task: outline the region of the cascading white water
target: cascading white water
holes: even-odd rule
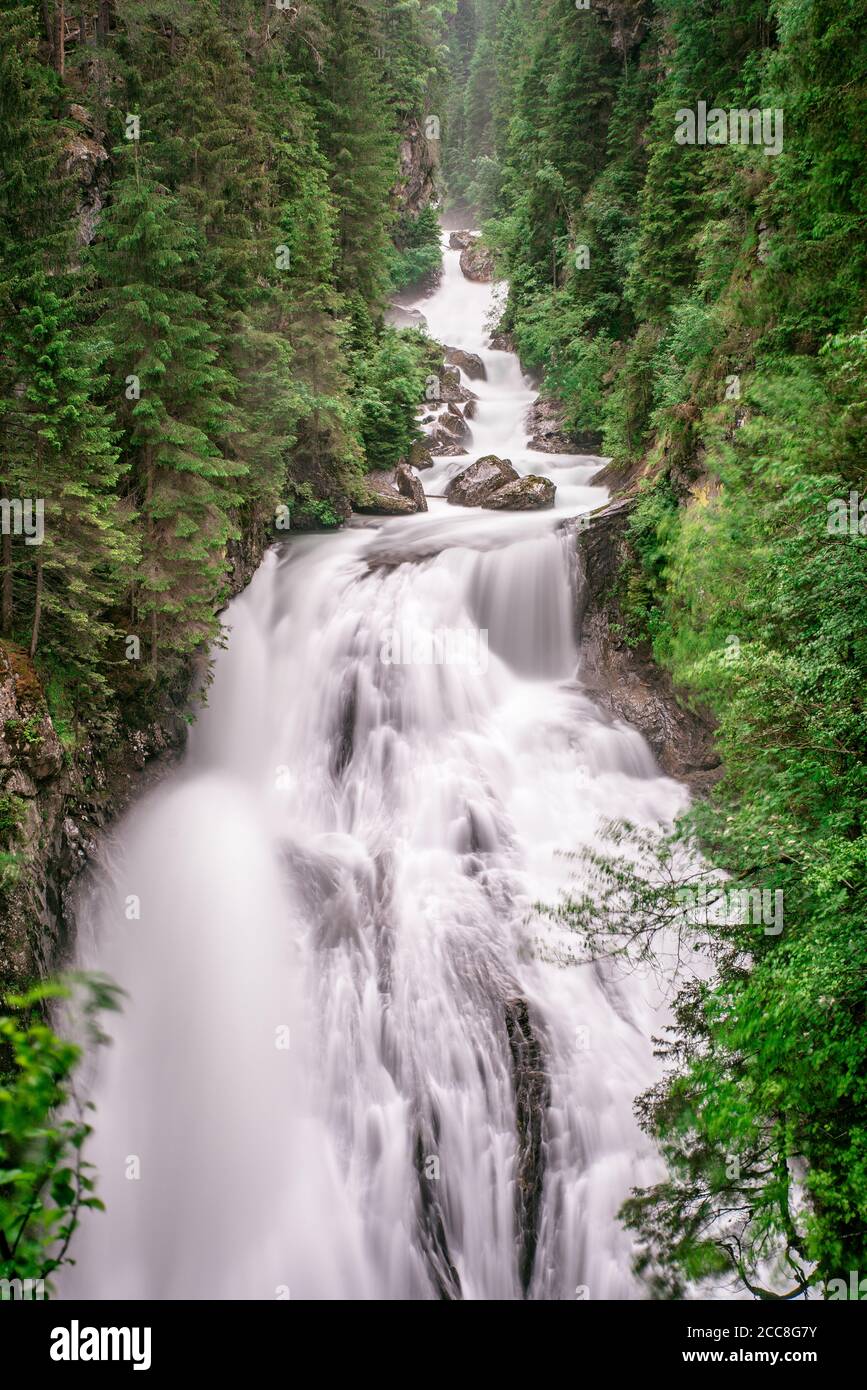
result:
[[[588,482],[599,460],[529,454],[522,419],[531,396],[515,356],[485,348],[491,288],[468,283],[448,250],[442,287],[421,306],[436,338],[481,353],[486,365],[469,459],[440,460],[423,476],[427,492],[483,451],[509,456],[519,471],[550,474],[559,488],[554,512],[510,515],[455,508],[432,496],[431,512],[294,540],[274,550],[226,615],[230,638],[184,763],[125,818],[106,847],[106,871],[81,908],[81,962],[107,970],[130,994],[95,1076],[96,1130],[90,1149],[107,1213],[86,1215],[61,1293],[94,1298],[575,1298],[641,1297],[616,1211],[632,1185],[655,1178],[658,1162],[632,1120],[632,1099],[655,1076],[650,1043],[660,1002],[649,979],[550,963],[560,937],[533,904],[554,901],[576,867],[557,853],[597,842],[600,817],[667,821],[683,806],[682,789],[660,776],[640,735],[605,720],[581,691],[574,634],[573,543],[562,520],[605,500]]]

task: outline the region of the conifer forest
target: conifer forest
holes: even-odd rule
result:
[[[690,1361],[807,1361],[828,1371],[856,1317],[823,1304],[867,1300],[867,17],[859,0],[0,0],[0,1332],[0,1366],[29,1347],[40,1366],[112,1359],[160,1372],[190,1299],[229,1346],[219,1304],[235,1303],[248,1346],[285,1336],[293,1312],[243,1310],[274,1301],[563,1301],[605,1304],[600,1332],[622,1365]],[[50,1309],[26,1331],[22,1299]]]

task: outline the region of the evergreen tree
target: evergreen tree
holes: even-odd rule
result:
[[[99,380],[92,357],[76,337],[76,301],[60,297],[58,278],[40,275],[27,284],[29,303],[20,305],[20,327],[23,339],[18,388],[6,416],[6,436],[12,470],[44,506],[44,538],[33,550],[34,585],[29,649],[35,655],[41,634],[55,653],[82,675],[95,666],[113,629],[102,619],[118,597],[135,553],[134,543],[122,530],[123,512],[115,492],[122,471],[107,412],[91,398]]]
[[[279,330],[293,353],[293,440],[286,487],[291,507],[302,510],[316,497],[336,502],[340,494],[353,491],[360,468],[360,449],[353,435],[348,397],[349,383],[344,345],[349,335],[346,304],[336,285],[338,264],[337,213],[329,182],[329,165],[318,145],[314,112],[282,60],[276,58],[260,79],[279,204],[273,250],[275,306]]]
[[[151,176],[147,154],[136,149],[117,152],[122,169],[113,186],[113,202],[103,221],[93,259],[103,287],[97,333],[113,345],[113,387],[122,400],[123,447],[132,464],[136,503],[143,520],[142,563],[132,602],[135,618],[147,631],[151,676],[156,676],[160,661],[169,668],[219,629],[213,612],[224,592],[225,546],[233,530],[229,513],[239,503],[238,481],[245,467],[224,457],[217,441],[230,435],[234,380],[218,362],[214,334],[205,317],[203,301],[187,287],[201,249],[200,236],[178,219],[178,201]]]
[[[337,287],[348,303],[355,345],[361,344],[370,320],[381,311],[387,285],[388,233],[393,217],[390,195],[396,174],[396,136],[382,69],[376,55],[376,38],[367,9],[356,0],[320,0],[329,32],[325,61],[313,85],[320,145],[328,161],[330,183],[334,199],[338,253]]]
[[[62,171],[63,128],[51,121],[50,98],[53,83],[37,59],[33,20],[19,7],[5,19],[0,86],[10,103],[3,146],[5,194],[0,205],[0,237],[2,244],[0,375],[3,403],[0,413],[0,446],[3,458],[3,497],[34,512],[39,512],[38,536],[14,540],[8,530],[3,539],[3,631],[20,636],[34,657],[40,645],[66,668],[69,680],[104,684],[100,663],[113,630],[104,617],[119,595],[135,546],[125,532],[116,488],[122,471],[109,417],[96,400],[100,382],[99,362],[80,336],[80,277],[72,268],[72,199]]]
[[[9,503],[31,495],[24,470],[27,454],[19,452],[16,467],[7,434],[10,407],[24,389],[20,378],[24,346],[19,313],[28,302],[33,280],[62,255],[64,238],[56,220],[57,169],[61,151],[60,134],[52,117],[51,104],[54,86],[51,75],[38,60],[36,18],[31,6],[19,3],[0,12],[0,497]],[[7,521],[2,538],[2,601],[0,605],[0,626],[6,635],[13,629],[17,566],[26,564],[28,575],[24,585],[29,592],[31,581],[31,551],[13,543],[11,523]]]

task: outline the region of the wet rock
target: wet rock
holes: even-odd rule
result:
[[[39,675],[25,651],[0,637],[0,792],[9,799],[7,822],[0,837],[0,851],[14,856],[13,873],[0,871],[0,980],[8,990],[21,989],[69,964],[77,929],[78,878],[94,855],[98,836],[129,804],[132,798],[157,783],[181,756],[189,733],[189,693],[206,683],[206,653],[195,659],[146,702],[153,718],[141,726],[132,706],[124,707],[118,728],[93,741],[83,724],[70,729],[76,740],[62,743],[50,715]],[[229,576],[232,596],[245,585],[268,543],[264,526],[260,546],[253,535],[245,546],[250,568]]]
[[[621,498],[581,519],[576,529],[579,571],[579,626],[582,658],[581,679],[589,697],[612,716],[629,722],[643,734],[664,771],[703,792],[720,776],[720,758],[714,743],[712,715],[698,706],[689,703],[674,685],[669,675],[653,661],[650,645],[646,641],[630,647],[623,639],[624,620],[615,597],[623,565],[630,562],[625,526],[637,498],[633,495]]]
[[[493,257],[490,250],[479,245],[472,245],[460,253],[460,268],[466,278],[476,283],[490,283],[494,277]]]
[[[426,1117],[419,1116],[414,1159],[418,1177],[419,1209],[418,1233],[430,1275],[433,1279],[438,1299],[442,1301],[462,1301],[462,1290],[460,1276],[449,1252],[447,1229],[439,1190],[442,1184],[430,1175],[429,1160],[439,1151],[438,1127],[430,1124]]]
[[[71,103],[69,109],[70,117],[78,123],[90,129],[94,128],[91,115],[82,104]]]
[[[483,360],[478,354],[453,347],[445,347],[445,362],[459,368],[472,380],[486,380],[487,375]]]
[[[617,52],[625,57],[629,52],[646,34],[650,21],[643,7],[635,4],[633,0],[596,0],[596,7],[599,17],[608,29],[610,45]]]
[[[387,324],[397,328],[414,328],[422,330],[427,329],[427,323],[422,313],[416,309],[408,309],[397,303],[391,303],[386,310],[384,317]]]
[[[520,1277],[525,1294],[529,1289],[537,1245],[545,1169],[547,1115],[550,1102],[550,1088],[541,1039],[531,1020],[527,1000],[517,997],[505,1001],[504,1009],[506,1029],[511,1057],[516,1126],[519,1142],[516,1173],[516,1220],[518,1236]]]
[[[602,436],[600,431],[569,432],[565,423],[565,409],[561,403],[555,400],[539,397],[530,407],[525,418],[525,423],[530,435],[528,446],[533,451],[552,453],[596,452],[601,446]]]
[[[474,391],[461,383],[459,372],[456,367],[446,366],[438,374],[438,399],[443,402],[465,403],[469,400],[474,400],[478,399]]]
[[[400,135],[398,180],[392,192],[392,202],[415,219],[436,197],[436,173],[439,160],[438,142],[428,139],[417,116],[409,113],[404,119]]]
[[[35,783],[21,767],[14,767],[8,777],[3,788],[4,795],[15,796],[30,799],[37,796],[38,789]]]
[[[399,464],[395,471],[395,482],[398,492],[404,497],[414,501],[417,512],[426,512],[428,508],[426,499],[421,481],[411,468],[404,464]]]
[[[80,104],[72,104],[69,109],[70,116],[81,129],[70,132],[64,146],[62,163],[65,172],[78,186],[76,215],[78,244],[89,245],[94,238],[104,204],[109,181],[109,153],[90,113]]]
[[[462,389],[458,370],[454,368],[445,368],[438,373],[439,387],[439,398],[444,401],[460,401]]]
[[[418,470],[423,470],[433,466],[433,459],[431,451],[426,442],[420,440],[413,444],[408,461],[409,466]],[[431,416],[428,422],[433,423],[436,417]]]
[[[580,453],[595,454],[601,449],[603,441],[602,432],[597,430],[588,430],[584,431],[577,431],[572,434],[573,447]]]
[[[63,766],[63,750],[47,708],[41,685],[30,658],[21,650],[10,645],[0,648],[0,768],[19,769],[28,782],[41,782],[57,775]]]
[[[477,410],[477,402],[475,399],[471,399],[465,404],[464,411],[464,417],[468,420],[475,418]]]
[[[549,508],[554,506],[556,490],[554,483],[549,479],[536,475],[527,475],[507,484],[485,500],[482,505],[487,508],[510,510],[541,509]]]
[[[468,453],[455,435],[448,434],[445,430],[437,429],[431,433],[430,438],[431,449],[434,456],[439,456],[451,453]]]
[[[362,513],[378,515],[394,515],[411,514],[418,510],[416,503],[409,497],[402,495],[392,481],[392,474],[387,470],[377,470],[366,475],[360,500],[356,501],[356,510]]]
[[[478,233],[468,230],[452,231],[449,235],[449,247],[454,250],[458,250],[462,251],[468,249],[472,246],[474,241],[478,239]]]
[[[433,453],[443,453],[453,446],[459,445],[462,440],[468,439],[470,432],[469,427],[458,406],[453,403],[438,418],[436,426],[429,436],[430,446]],[[461,447],[460,452],[466,452]]]
[[[528,447],[535,451],[561,453],[573,452],[572,442],[565,428],[564,408],[558,401],[538,398],[529,408],[525,417],[525,424],[530,436]]]
[[[447,486],[444,495],[447,501],[453,505],[472,506],[479,506],[491,495],[508,484],[518,480],[518,475],[510,460],[503,460],[494,455],[487,455],[479,459],[451,480]]]
[[[444,416],[441,421],[431,433],[430,438],[431,449],[433,454],[441,452],[444,447],[457,443],[464,432],[459,428],[453,417]]]
[[[497,331],[491,335],[490,342],[490,348],[493,350],[516,353],[516,345],[513,336],[509,333]]]
[[[448,436],[432,436],[433,451],[436,456],[447,457],[468,456],[468,450],[456,440],[450,440]]]
[[[64,767],[63,750],[49,714],[39,677],[27,653],[14,645],[0,640],[0,792],[5,806],[0,830],[0,852],[12,858],[0,867],[0,984],[9,989],[20,987],[45,971],[45,953],[51,934],[47,919],[44,866],[53,841],[51,812],[57,809],[61,799],[57,789]]]

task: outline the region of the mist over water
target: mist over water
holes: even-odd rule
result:
[[[60,1293],[95,1298],[571,1299],[585,1286],[591,1299],[643,1296],[630,1271],[630,1243],[615,1214],[632,1186],[655,1179],[659,1163],[633,1121],[632,1100],[655,1076],[650,1036],[660,1025],[660,985],[601,966],[563,968],[545,958],[569,940],[535,911],[581,870],[558,854],[598,843],[601,818],[667,821],[683,807],[683,790],[660,775],[640,735],[603,718],[582,691],[575,638],[574,541],[563,521],[606,500],[589,482],[600,460],[529,453],[523,418],[534,394],[514,355],[487,348],[491,287],[467,282],[449,250],[441,288],[419,305],[436,339],[480,353],[486,365],[468,458],[441,459],[422,476],[431,512],[293,540],[273,550],[227,614],[228,647],[216,654],[216,679],[182,765],[139,802],[106,843],[102,871],[79,908],[81,962],[108,971],[130,994],[123,1015],[109,1021],[115,1044],[96,1059],[94,1161],[107,1213],[86,1215]],[[462,510],[437,499],[449,477],[486,451],[510,458],[519,472],[551,475],[559,490],[553,512],[517,514]],[[393,633],[476,635],[464,661],[383,660]],[[140,920],[126,920],[130,894],[140,898]]]

